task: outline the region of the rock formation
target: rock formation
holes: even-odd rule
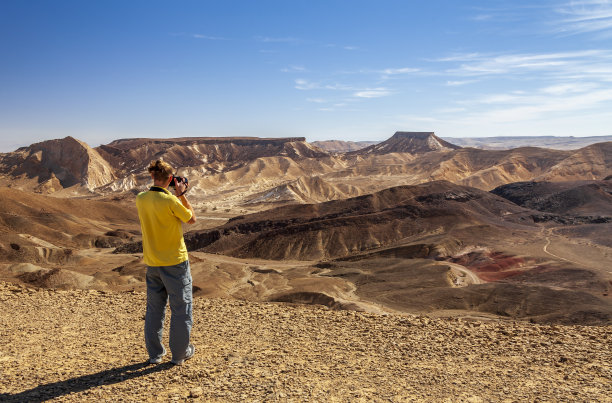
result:
[[[354,152],[359,155],[396,153],[408,153],[417,154],[435,151],[448,151],[461,148],[442,139],[436,136],[434,132],[396,132],[390,139]]]
[[[106,160],[101,157],[97,151],[91,148],[85,143],[70,136],[62,139],[50,140],[34,144],[28,147],[22,147],[14,152],[5,154],[0,157],[0,173],[15,178],[35,179],[39,186],[39,191],[48,192],[77,185],[82,185],[91,190],[111,182],[116,178],[114,170]]]

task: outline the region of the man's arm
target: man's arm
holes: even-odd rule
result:
[[[191,219],[185,223],[190,224],[192,224],[196,222],[196,218],[194,209],[186,198],[185,195],[180,195],[182,196],[178,196],[179,199],[183,205],[185,207],[191,211],[192,215]]]
[[[196,222],[196,218],[194,209],[186,198],[184,194],[187,189],[188,185],[183,182],[177,183],[175,178],[175,194],[179,199],[182,205],[186,208],[191,211],[192,215],[191,219],[185,223],[192,224]]]

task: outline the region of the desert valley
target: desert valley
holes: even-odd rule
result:
[[[151,186],[145,167],[154,159],[163,158],[191,181],[189,195],[200,221],[192,227],[185,228],[197,296],[323,305],[331,308],[381,313],[413,313],[444,317],[477,317],[527,320],[533,322],[596,325],[611,324],[612,310],[612,142],[600,142],[572,150],[525,147],[495,150],[460,147],[427,132],[398,132],[384,142],[346,145],[353,151],[330,151],[307,142],[302,138],[215,138],[123,139],[95,148],[71,137],[37,143],[0,156],[1,185],[0,224],[2,228],[0,277],[5,281],[41,288],[144,291],[144,266],[142,262],[139,225],[134,202],[135,195]]]

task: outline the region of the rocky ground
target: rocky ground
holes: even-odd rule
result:
[[[418,400],[459,402],[504,401],[587,401],[612,402],[612,327],[547,326],[524,323],[454,319],[438,319],[406,315],[379,315],[312,307],[199,298],[195,299],[193,341],[197,347],[196,355],[182,366],[171,366],[168,356],[160,365],[148,365],[142,337],[145,297],[142,293],[110,293],[95,291],[64,291],[31,289],[0,282],[0,401],[169,401],[383,401],[398,402]]]

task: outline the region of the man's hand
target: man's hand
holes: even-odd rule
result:
[[[180,183],[175,179],[173,179],[174,183],[174,187],[175,195],[178,197],[184,193],[188,188],[188,184],[187,184],[184,182],[180,182]]]
[[[188,184],[183,182],[177,183],[176,179],[174,179],[174,184],[175,194],[179,199],[184,206],[192,212],[192,217],[186,224],[192,224],[196,222],[195,212],[193,208],[189,202],[186,198],[183,193],[188,189]]]

